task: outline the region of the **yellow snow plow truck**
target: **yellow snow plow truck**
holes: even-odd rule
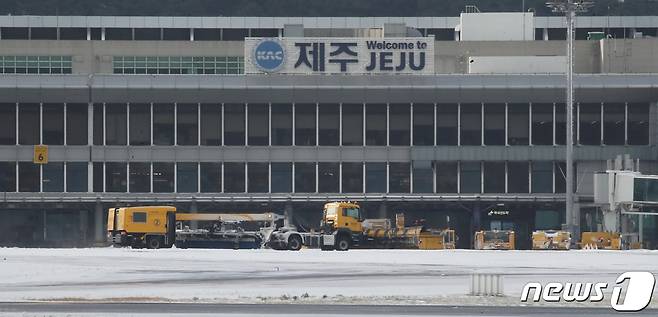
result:
[[[334,250],[345,251],[351,248],[380,248],[403,249],[423,249],[430,250],[455,248],[455,231],[451,229],[440,230],[427,228],[423,225],[405,226],[404,214],[400,213],[396,215],[396,222],[393,226],[390,220],[385,218],[377,219],[363,219],[360,206],[352,202],[331,202],[325,204],[319,235],[311,233],[302,234],[305,244],[313,247],[317,245],[324,250]]]
[[[569,250],[571,246],[571,234],[567,231],[547,230],[545,231],[534,231],[532,235],[532,250]]]

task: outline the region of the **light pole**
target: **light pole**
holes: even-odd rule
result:
[[[577,13],[586,12],[588,8],[593,6],[593,1],[573,0],[553,0],[545,3],[553,12],[564,13],[566,17],[567,29],[567,68],[566,73],[567,77],[566,94],[566,192],[566,228],[577,241],[576,230],[576,225],[579,221],[579,213],[575,213],[573,209],[574,202],[573,195],[573,181],[574,177],[573,168],[573,146],[574,142],[573,131],[573,109],[574,93],[573,84],[574,62],[574,20]]]

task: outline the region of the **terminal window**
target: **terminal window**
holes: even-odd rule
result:
[[[0,69],[1,73],[8,74],[72,74],[72,56],[0,56]]]
[[[237,56],[137,56],[114,56],[112,61],[114,74],[244,74],[244,58]]]

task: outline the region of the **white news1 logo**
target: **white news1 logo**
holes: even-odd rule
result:
[[[530,299],[534,302],[539,302],[540,298],[547,302],[558,302],[562,299],[567,302],[582,302],[586,301],[595,302],[599,302],[603,300],[605,296],[603,291],[608,288],[608,283],[560,283],[552,282],[543,287],[540,283],[532,282],[525,285],[520,298],[521,302],[528,302],[530,290],[534,290],[534,296]],[[624,286],[615,286],[612,291],[612,295],[610,299],[611,307],[615,310],[621,312],[636,312],[645,309],[651,301],[655,285],[655,278],[653,274],[649,272],[627,272],[620,275],[616,281],[616,285],[621,285],[628,281],[623,302],[621,304],[621,296]]]

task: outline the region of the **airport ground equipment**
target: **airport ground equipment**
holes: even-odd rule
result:
[[[298,251],[301,247],[301,237],[296,231],[276,226],[278,221],[283,217],[274,213],[192,213],[178,212],[174,206],[141,206],[130,207],[111,208],[108,212],[108,237],[113,244],[121,246],[130,246],[134,248],[140,248],[145,247],[153,249],[172,247],[174,245],[181,248],[259,248],[270,245],[271,238],[277,241],[286,239],[286,248]],[[197,222],[201,228],[190,229],[190,222]]]
[[[474,249],[481,250],[515,250],[515,232],[510,230],[493,230],[491,231],[479,231],[475,232],[474,239]]]
[[[567,231],[549,230],[534,231],[532,235],[532,250],[569,250],[571,247],[571,233]]]
[[[439,230],[432,230],[421,224],[406,227],[404,217],[401,213],[396,215],[395,225],[392,225],[390,219],[363,219],[359,204],[352,202],[329,202],[324,205],[321,228],[316,231],[301,234],[304,240],[304,244],[313,247],[318,247],[324,250],[334,250],[345,251],[351,248],[383,248],[436,250],[437,249],[455,249],[455,231],[451,229]]]
[[[582,232],[581,243],[581,248],[586,249],[596,249],[617,250],[621,250],[623,245],[622,239],[622,235],[617,232]]]

